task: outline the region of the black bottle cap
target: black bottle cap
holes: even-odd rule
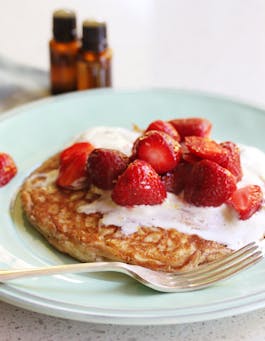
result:
[[[88,20],[83,22],[83,27],[82,46],[83,50],[96,52],[100,52],[106,49],[107,47],[107,32],[106,23],[102,22],[92,21],[88,21]]]
[[[53,13],[53,35],[55,40],[59,42],[68,42],[72,41],[76,39],[76,17],[74,12],[69,10],[58,10]]]

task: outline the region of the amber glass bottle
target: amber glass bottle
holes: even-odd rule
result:
[[[74,12],[66,10],[59,10],[53,13],[53,39],[49,42],[50,54],[50,72],[51,94],[57,94],[76,90],[77,86],[77,57],[80,44],[77,38],[76,31],[76,17]]]
[[[79,90],[95,88],[108,87],[112,87],[111,70],[112,52],[107,43],[107,31],[105,23],[93,21],[85,21],[83,24],[82,46],[79,54],[77,66],[77,89]]]

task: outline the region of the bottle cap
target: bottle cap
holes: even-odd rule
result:
[[[74,12],[69,10],[58,10],[53,13],[53,35],[55,40],[59,42],[68,42],[72,41],[76,39],[76,17]]]
[[[102,22],[92,21],[87,20],[83,22],[83,29],[82,44],[82,48],[87,51],[100,52],[106,49],[107,47],[107,32],[106,23]]]

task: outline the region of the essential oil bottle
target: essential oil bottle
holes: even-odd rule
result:
[[[77,64],[76,66],[78,52],[80,44],[77,38],[76,29],[76,17],[74,12],[69,10],[58,10],[53,13],[53,39],[49,42],[50,56],[50,74],[51,94],[58,94],[76,90],[77,86]]]
[[[79,90],[95,88],[108,87],[112,87],[111,70],[112,52],[107,43],[107,28],[105,22],[89,21],[88,20],[83,22],[82,44],[79,55],[77,66],[77,89]]]

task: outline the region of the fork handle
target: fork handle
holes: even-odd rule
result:
[[[37,268],[15,269],[7,270],[0,270],[0,282],[5,282],[5,281],[19,278],[39,276],[54,275],[59,274],[72,273],[95,272],[112,271],[125,273],[130,275],[129,271],[126,269],[126,265],[122,263],[118,262],[97,262],[93,263],[82,263],[62,265],[50,266],[43,267]]]

